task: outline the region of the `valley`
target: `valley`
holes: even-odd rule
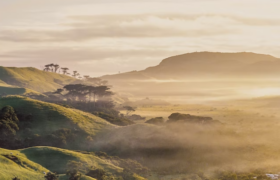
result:
[[[280,158],[279,154],[280,148],[278,144],[280,123],[278,82],[276,78],[264,77],[260,79],[241,73],[234,78],[227,71],[221,70],[223,66],[228,66],[229,60],[214,70],[225,75],[208,78],[204,77],[207,73],[212,74],[212,70],[202,69],[204,75],[196,74],[194,78],[186,71],[185,75],[175,77],[177,69],[168,71],[169,80],[164,75],[156,77],[162,69],[154,72],[153,68],[138,72],[128,73],[97,78],[88,77],[80,78],[52,71],[44,71],[33,68],[9,68],[1,67],[0,72],[0,91],[1,95],[0,104],[0,126],[1,130],[0,139],[0,179],[11,179],[18,176],[21,180],[36,179],[45,179],[48,173],[57,173],[60,179],[66,179],[76,176],[86,180],[94,179],[101,180],[113,179],[126,180],[182,180],[186,179],[197,180],[227,180],[231,178],[238,180],[268,179],[267,173],[277,174],[280,168],[279,162]],[[227,58],[234,62],[236,58],[249,58],[248,63],[279,60],[270,56],[254,54],[214,54],[213,58],[210,54],[211,63]],[[180,64],[185,67],[189,66],[188,55],[193,58],[209,56],[209,52],[199,54],[187,55],[187,64]],[[166,64],[167,58],[160,66]],[[240,59],[237,66],[244,61]]]

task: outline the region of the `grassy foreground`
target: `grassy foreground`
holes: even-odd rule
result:
[[[114,174],[122,172],[122,168],[116,166],[105,160],[101,159],[93,153],[86,153],[78,152],[62,149],[51,147],[34,147],[20,150],[12,150],[0,149],[0,180],[10,180],[14,177],[18,177],[22,180],[31,180],[29,179],[44,180],[44,172],[50,172],[48,171],[57,172],[60,174],[60,180],[66,180],[69,178],[65,175],[67,168],[66,170],[66,166],[69,161],[74,161],[81,162],[83,165],[82,169],[86,169],[93,168],[103,169],[107,172]],[[93,178],[83,175],[81,180],[95,180]],[[13,156],[17,158],[16,162],[4,156],[8,155]],[[145,179],[135,174],[134,176],[136,180],[145,180]],[[82,172],[86,174],[86,171]]]

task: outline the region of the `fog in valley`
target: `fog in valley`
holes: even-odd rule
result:
[[[0,0],[0,180],[280,180],[280,33],[280,1],[270,0],[244,0],[240,1],[226,0],[101,0]]]

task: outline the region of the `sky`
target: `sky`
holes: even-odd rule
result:
[[[137,0],[13,0],[0,0],[0,65],[23,67],[31,66],[43,69],[45,64],[55,63],[63,67],[69,67],[71,71],[78,70],[82,75],[99,76],[142,69],[159,64],[165,58],[180,54],[199,51],[228,52],[251,52],[267,54],[280,57],[280,0]]]

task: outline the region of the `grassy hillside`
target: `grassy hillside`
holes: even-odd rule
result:
[[[7,84],[25,88],[28,88],[36,91],[41,92],[53,91],[62,86],[70,83],[76,81],[74,78],[60,74],[49,72],[42,71],[35,68],[25,68],[5,67],[0,67],[0,86],[2,81],[3,84],[3,82]]]
[[[113,129],[117,126],[111,124],[105,120],[88,113],[74,109],[64,107],[59,105],[43,102],[25,97],[17,96],[8,96],[0,99],[0,108],[9,105],[13,107],[17,112],[17,114],[21,116],[26,115],[31,115],[31,122],[21,121],[20,128],[17,132],[17,137],[20,141],[14,148],[21,148],[35,146],[52,146],[69,149],[73,149],[88,150],[96,135],[106,133],[109,129]],[[3,147],[9,147],[5,146],[0,146]]]
[[[26,156],[30,160],[39,164],[53,172],[57,172],[61,174],[65,173],[66,171],[66,166],[69,161],[73,161],[82,162],[84,166],[85,167],[80,167],[86,169],[91,167],[100,168],[112,173],[120,172],[123,170],[122,169],[118,167],[104,161],[93,154],[87,153],[89,154],[85,154],[78,152],[67,150],[51,147],[33,147],[26,149],[20,150],[20,152]]]
[[[75,161],[83,163],[83,167],[80,167],[82,172],[86,173],[88,169],[95,168],[100,169],[104,169],[107,173],[111,173],[115,175],[122,172],[123,169],[114,165],[107,161],[100,158],[93,153],[84,153],[78,152],[62,149],[50,147],[34,147],[20,150],[12,150],[0,149],[0,179],[6,180],[10,180],[14,177],[18,177],[22,180],[31,180],[29,179],[44,180],[44,172],[50,172],[48,171],[57,172],[60,174],[60,180],[67,180],[68,178],[65,174],[67,170],[66,168],[69,161]],[[8,155],[18,158],[18,161],[13,161],[6,157],[4,157]],[[81,180],[95,180],[93,178],[83,175]],[[145,179],[135,174],[134,176],[136,180],[145,180]]]
[[[10,85],[5,86],[1,86],[1,82],[0,85],[0,95],[15,95],[32,96],[34,95],[39,96],[44,96],[44,95],[36,91],[26,88],[22,88],[14,86],[8,86]]]
[[[0,149],[0,170],[1,168],[0,175],[0,179],[3,180],[10,180],[15,177],[19,177],[22,180],[28,180],[33,179],[44,180],[44,177],[43,172],[48,172],[48,170],[40,165],[31,161],[23,154],[22,154],[18,151],[14,151],[2,149]],[[9,159],[2,155],[11,155],[11,153],[19,159],[20,161],[17,163]]]
[[[90,135],[94,135],[102,130],[114,127],[115,126],[102,119],[91,114],[81,111],[73,109],[67,108],[54,104],[31,99],[29,98],[18,96],[9,96],[0,99],[0,108],[9,105],[13,107],[20,113],[28,114],[32,114],[34,121],[31,128],[34,134],[44,135],[44,134],[52,132],[57,130],[61,128],[68,128],[72,129],[75,124],[75,127],[80,129],[86,133]]]

